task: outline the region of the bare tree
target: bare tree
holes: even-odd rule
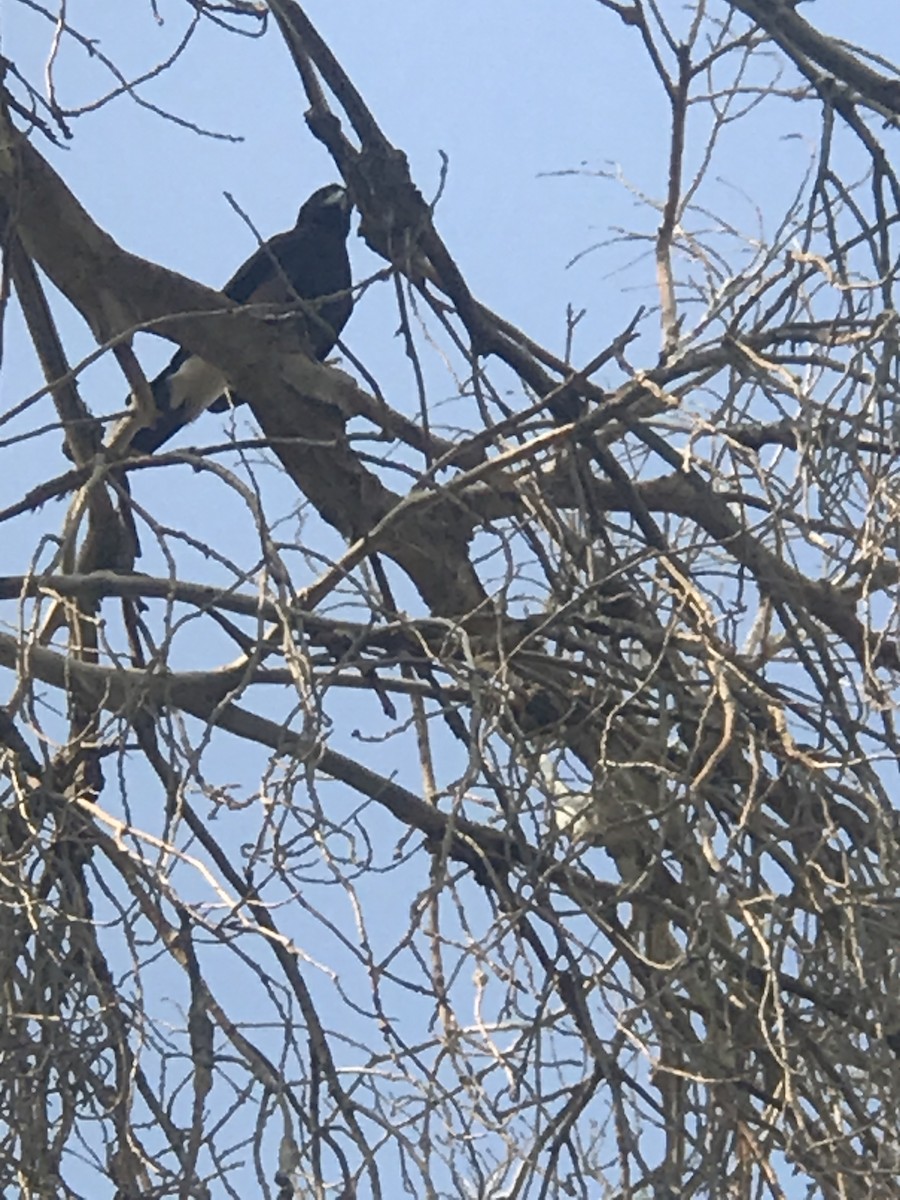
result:
[[[896,688],[898,672],[898,180],[889,155],[900,118],[900,72],[879,57],[825,35],[787,0],[697,0],[668,17],[653,0],[599,0],[600,20],[623,25],[669,101],[668,164],[650,235],[619,231],[651,264],[657,302],[635,312],[611,285],[621,333],[581,363],[544,348],[475,298],[397,149],[296,0],[270,0],[269,16],[306,90],[308,128],[330,151],[385,270],[359,288],[390,288],[419,389],[419,413],[400,412],[387,381],[303,356],[293,328],[125,251],[84,209],[41,151],[78,118],[15,64],[5,63],[0,169],[7,305],[13,285],[59,418],[38,444],[63,441],[72,464],[0,514],[32,556],[6,562],[0,659],[12,683],[0,719],[3,752],[0,1091],[2,1185],[24,1196],[324,1196],[895,1197],[900,1044]],[[152,402],[129,340],[149,328],[213,362],[249,402],[268,450],[246,440],[140,458],[108,439],[64,350],[41,272],[91,327],[99,354],[115,355],[139,404]],[[771,212],[765,172],[759,179],[760,229],[746,235],[705,202],[726,131],[782,104],[818,131],[803,184],[783,211]],[[243,513],[244,530],[220,542],[165,525],[130,493],[136,473],[162,488],[185,460],[196,470],[185,486]],[[460,433],[441,428],[434,377],[439,345],[477,421]],[[257,5],[190,0],[196,24],[263,21]],[[65,38],[91,40],[59,7],[50,57]],[[289,484],[297,501],[287,533],[279,505]],[[346,755],[348,712],[360,733],[356,756]],[[122,74],[107,101],[140,88]]]

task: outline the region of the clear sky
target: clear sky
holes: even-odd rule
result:
[[[409,155],[415,180],[428,198],[438,190],[442,152],[449,160],[447,185],[438,210],[438,227],[480,298],[558,354],[564,348],[567,304],[585,312],[574,342],[574,362],[585,362],[645,304],[655,304],[655,270],[647,245],[617,241],[620,231],[653,232],[656,216],[639,198],[661,199],[667,178],[667,103],[634,34],[601,6],[582,0],[522,4],[514,0],[394,0],[389,4],[344,0],[307,6],[390,138]],[[301,199],[336,172],[303,123],[304,97],[292,65],[274,28],[261,39],[238,38],[205,21],[176,65],[139,89],[141,97],[189,122],[241,142],[203,137],[121,97],[71,122],[76,138],[58,152],[41,146],[91,213],[124,247],[214,285],[222,284],[254,246],[252,236],[223,196],[229,191],[264,236],[291,226]],[[715,179],[699,198],[753,237],[763,176],[767,219],[777,220],[811,155],[800,109],[785,102],[738,126],[740,136],[723,137]],[[67,18],[130,78],[149,70],[169,56],[184,35],[191,10],[179,0],[162,0],[158,22],[149,4],[122,5],[120,0],[72,0]],[[378,377],[392,404],[410,412],[415,402],[413,382],[398,341],[392,288],[387,284],[368,292],[345,334],[352,349]],[[34,80],[43,78],[53,26],[25,3],[4,0],[0,48]],[[101,62],[65,38],[53,69],[58,98],[65,107],[91,106],[116,83]],[[39,369],[12,325],[0,389],[0,402],[8,406],[41,384]],[[889,9],[887,3],[843,4],[838,0],[817,0],[818,24],[862,38]],[[97,412],[117,411],[125,397],[119,370],[108,355],[81,377],[85,396]],[[19,459],[22,475],[0,481],[9,498],[40,478],[59,441],[52,437],[33,460]],[[72,361],[93,349],[88,331],[60,305],[59,317]],[[148,374],[165,362],[170,350],[157,338],[137,340]],[[378,269],[379,263],[355,237],[351,248],[356,279]],[[47,400],[12,430],[53,419]],[[700,129],[688,145],[688,163],[698,163],[704,143]],[[193,428],[183,444],[218,438],[218,430]],[[652,322],[644,354],[649,365],[657,345]]]
[[[305,6],[394,144],[408,153],[414,179],[428,198],[438,191],[442,152],[450,164],[436,224],[479,298],[558,354],[564,350],[567,305],[587,310],[575,341],[575,364],[586,362],[645,305],[656,303],[655,268],[647,245],[617,240],[618,230],[654,232],[655,214],[640,198],[661,199],[666,185],[668,112],[662,89],[649,70],[635,32],[589,0],[390,0],[312,0]],[[75,139],[64,149],[37,143],[91,213],[122,246],[218,287],[253,248],[253,238],[223,196],[229,191],[265,237],[292,225],[299,205],[314,188],[336,177],[329,159],[305,128],[303,90],[274,25],[262,39],[237,38],[206,22],[175,66],[139,89],[142,97],[188,122],[241,141],[204,137],[122,97],[72,121]],[[809,162],[814,134],[802,109],[785,100],[725,134],[716,170],[701,200],[753,237],[759,218],[776,223]],[[150,5],[120,0],[68,0],[68,17],[129,77],[146,71],[169,55],[184,34],[191,10],[179,0],[160,0],[158,22]],[[398,339],[392,287],[384,284],[366,293],[344,335],[349,346],[375,374],[391,404],[414,415],[416,390]],[[185,503],[195,508],[194,532],[217,544],[237,514],[217,502],[198,514],[198,481],[189,468],[178,468],[160,489],[157,472],[135,482],[135,492],[174,525]],[[896,0],[817,0],[808,13],[819,27],[878,49],[887,28],[897,29]],[[0,51],[35,81],[42,78],[53,27],[43,15],[16,0],[1,0]],[[54,71],[59,100],[66,108],[92,104],[115,83],[100,62],[64,41]],[[6,409],[43,383],[14,311],[7,326],[0,406]],[[44,477],[59,454],[59,435],[51,433],[0,477],[0,506],[11,502]],[[100,413],[122,408],[126,387],[109,355],[81,378],[84,398]],[[64,508],[54,504],[6,535],[7,571],[25,569],[37,526],[58,532]],[[57,314],[72,360],[94,349],[79,318],[58,306]],[[209,416],[179,439],[180,446],[220,440],[219,418]],[[165,361],[172,348],[149,335],[138,342],[149,375]],[[356,279],[377,271],[381,263],[354,237],[351,250]],[[216,644],[184,645],[181,666],[219,662]],[[54,419],[47,399],[0,436]],[[699,164],[704,143],[702,135],[689,142],[688,163]],[[352,706],[337,746],[351,750]],[[653,365],[655,331],[650,326],[644,365]],[[216,570],[197,556],[195,579]],[[662,0],[674,20],[683,6]],[[415,771],[402,780],[417,787]],[[441,386],[452,396],[450,374]]]
[[[307,6],[391,139],[409,154],[415,179],[429,198],[438,188],[441,151],[450,158],[447,186],[438,211],[438,226],[480,298],[557,352],[564,345],[566,304],[587,310],[574,348],[581,361],[655,295],[652,261],[620,273],[636,256],[636,246],[608,245],[612,229],[653,230],[653,215],[623,185],[600,174],[612,172],[651,199],[661,198],[666,180],[667,103],[637,44],[637,35],[599,5],[579,0],[523,4],[513,0],[394,0],[389,4],[346,0]],[[223,197],[229,191],[265,236],[291,225],[301,199],[335,174],[326,155],[304,128],[304,95],[275,29],[262,39],[237,38],[206,22],[175,66],[139,89],[143,98],[203,128],[243,139],[240,143],[199,137],[122,97],[73,122],[75,138],[67,149],[48,153],[87,208],[125,247],[217,286],[252,249],[253,238]],[[793,185],[809,150],[787,135],[802,130],[800,109],[783,105],[784,124],[773,130],[776,108],[723,144],[717,166],[728,186],[706,197],[751,231],[757,217],[739,191],[757,203],[761,173],[768,192]],[[99,49],[131,77],[151,68],[170,54],[185,32],[190,9],[178,0],[162,0],[157,23],[149,4],[122,5],[119,0],[75,0],[67,6],[70,24],[99,39]],[[1,51],[38,80],[43,74],[52,27],[44,17],[15,0],[4,0]],[[71,108],[96,102],[114,81],[100,62],[64,38],[54,72],[60,101]],[[847,5],[840,0],[816,0],[817,25],[877,44],[877,34],[892,8],[886,0]],[[383,302],[392,309],[389,287],[362,304],[348,333],[354,351],[378,367],[385,356]],[[84,377],[98,409],[116,407],[120,390],[115,367],[104,364]],[[7,371],[1,384],[6,403],[37,377]],[[379,266],[361,243],[353,242],[357,278]],[[150,342],[149,358],[164,359],[167,350]],[[696,159],[704,144],[699,136],[688,148]],[[568,268],[575,255],[606,242]]]

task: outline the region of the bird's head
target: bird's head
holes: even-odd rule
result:
[[[297,225],[316,226],[342,232],[345,237],[349,229],[350,217],[352,206],[349,194],[341,184],[332,183],[316,190],[304,203],[298,213]]]

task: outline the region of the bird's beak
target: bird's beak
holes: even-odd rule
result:
[[[349,211],[352,205],[349,195],[346,189],[340,186],[336,185],[324,202],[326,206],[331,206],[338,205],[344,212]]]

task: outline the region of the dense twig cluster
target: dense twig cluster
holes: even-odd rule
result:
[[[74,465],[0,513],[7,527],[36,528],[48,497],[71,497],[63,532],[1,581],[0,660],[16,687],[0,716],[6,790],[0,816],[0,1096],[2,1184],[30,1196],[77,1194],[105,1177],[122,1197],[248,1194],[244,1170],[277,1195],[781,1197],[791,1169],[827,1198],[895,1195],[900,1005],[895,953],[898,879],[896,677],[900,669],[896,442],[900,434],[896,304],[898,181],[883,142],[900,121],[900,81],[774,0],[697,3],[677,37],[652,3],[600,3],[637,36],[670,102],[669,170],[653,247],[659,306],[622,315],[619,335],[579,366],[537,344],[474,297],[397,151],[296,0],[268,4],[307,93],[309,128],[329,149],[362,215],[361,233],[389,267],[370,287],[394,284],[406,351],[415,365],[419,412],[402,412],[387,385],[297,355],[289,326],[236,310],[212,291],[126,253],[82,208],[42,156],[21,97],[4,108],[0,174],[7,262]],[[299,499],[291,532],[277,515],[254,441],[137,459],[110,452],[60,343],[35,262],[135,380],[130,334],[151,327],[215,362],[242,393]],[[725,126],[786,95],[815,111],[821,136],[804,185],[770,237],[747,244],[701,197]],[[165,526],[130,490],[188,461],[197,495],[233,508],[247,544]],[[440,428],[431,347],[451,360],[468,429]],[[696,110],[705,113],[707,146],[693,179],[684,166]],[[255,18],[256,6],[192,3],[197,19]],[[848,137],[870,168],[855,184],[841,163]],[[499,386],[511,370],[521,385],[517,406]],[[658,316],[662,355],[647,349]],[[350,711],[359,753],[347,755]]]

